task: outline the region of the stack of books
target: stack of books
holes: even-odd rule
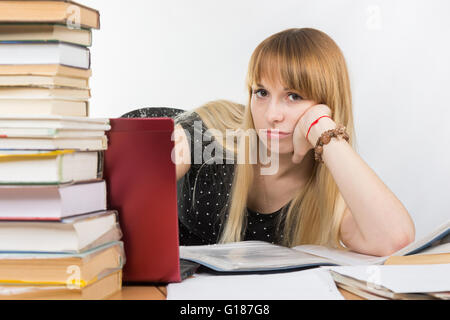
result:
[[[106,186],[103,178],[103,153],[107,146],[106,131],[110,129],[109,119],[89,119],[89,79],[91,72],[89,47],[92,42],[92,29],[99,29],[99,13],[95,10],[67,1],[0,1],[0,299],[104,299],[121,289],[123,267],[125,259],[117,211],[107,210]]]
[[[370,300],[433,300],[437,299],[450,300],[450,280],[448,276],[450,269],[450,263],[428,263],[426,264],[407,264],[397,265],[365,266],[349,266],[329,267],[329,271],[337,286],[362,298]]]

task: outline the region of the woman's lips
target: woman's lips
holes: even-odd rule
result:
[[[267,130],[267,137],[277,138],[281,139],[290,136],[290,133],[274,130],[275,131],[269,130]]]

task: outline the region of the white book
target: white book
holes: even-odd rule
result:
[[[51,137],[60,138],[68,138],[91,137],[100,137],[104,135],[106,131],[94,130],[79,130],[48,128],[0,128],[0,136],[7,137],[18,137],[22,138],[26,137],[31,138],[53,138]]]
[[[66,129],[89,130],[110,130],[109,118],[100,118],[78,117],[71,116],[49,115],[33,115],[25,114],[23,115],[0,115],[0,128],[49,128]]]
[[[326,267],[330,272],[336,282],[373,293],[386,298],[396,299],[431,298],[420,296],[426,293],[439,292],[446,292],[450,291],[450,264],[428,264],[426,265],[386,265]]]
[[[55,99],[64,100],[87,101],[91,97],[90,90],[86,89],[66,88],[32,87],[0,87],[0,100],[21,99],[21,100],[34,99]]]
[[[37,221],[0,221],[0,251],[2,259],[7,258],[7,254],[11,252],[11,258],[15,258],[19,252],[28,253],[79,253],[107,243],[113,241],[119,241],[122,235],[118,222],[117,215],[117,211],[111,210],[105,211],[63,219],[59,222]]]
[[[103,152],[77,152],[73,150],[39,151],[19,150],[0,150],[0,184],[60,184],[84,181],[98,179],[102,179],[103,163]]]
[[[25,65],[56,64],[85,69],[90,69],[90,50],[81,46],[58,42],[31,42],[29,43],[0,43],[0,49],[1,65]]]
[[[74,149],[82,151],[89,151],[106,150],[107,146],[107,139],[106,135],[92,134],[86,133],[76,136],[76,131],[69,134],[59,134],[59,131],[55,131],[54,129],[69,130],[98,131],[106,131],[110,129],[109,119],[101,118],[75,117],[51,115],[2,115],[0,118],[0,128],[4,130],[15,128],[16,135],[9,136],[6,132],[0,136],[0,149],[27,150],[39,150]],[[25,136],[26,132],[19,129],[51,129],[43,136]]]
[[[51,99],[0,99],[0,117],[26,115],[30,116],[35,114],[36,116],[43,115],[71,116],[80,117],[89,117],[89,103],[86,101]]]
[[[89,81],[88,79],[68,77],[66,76],[55,76],[33,75],[0,75],[0,86],[9,87],[13,86],[18,87],[18,86],[23,87],[37,86],[46,87],[69,87],[83,89],[89,89]]]
[[[40,150],[76,149],[82,151],[88,151],[107,150],[107,138],[105,134],[104,136],[98,137],[69,138],[0,138],[0,149],[9,149]]]
[[[107,206],[105,180],[95,182],[74,184],[50,185],[0,185],[0,220],[53,220],[58,221],[63,218],[97,211],[106,210]]]

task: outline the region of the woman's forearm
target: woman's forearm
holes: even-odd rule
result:
[[[328,144],[324,145],[322,157],[324,163],[330,171],[365,241],[375,247],[400,248],[414,240],[414,224],[406,209],[398,199],[344,139],[333,138]],[[324,131],[335,128],[336,124],[330,118],[324,118],[311,128],[310,141],[316,141]]]

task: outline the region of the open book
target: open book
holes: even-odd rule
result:
[[[245,272],[276,271],[330,265],[382,265],[390,256],[379,257],[361,254],[345,250],[334,249],[316,245],[302,245],[291,248],[281,246],[261,241],[242,241],[233,243],[193,246],[180,246],[180,258],[198,263],[210,269],[221,272]],[[437,252],[444,253],[450,253],[450,220],[423,238],[408,245],[391,256],[402,256],[420,253],[425,254],[429,251],[433,254]]]

